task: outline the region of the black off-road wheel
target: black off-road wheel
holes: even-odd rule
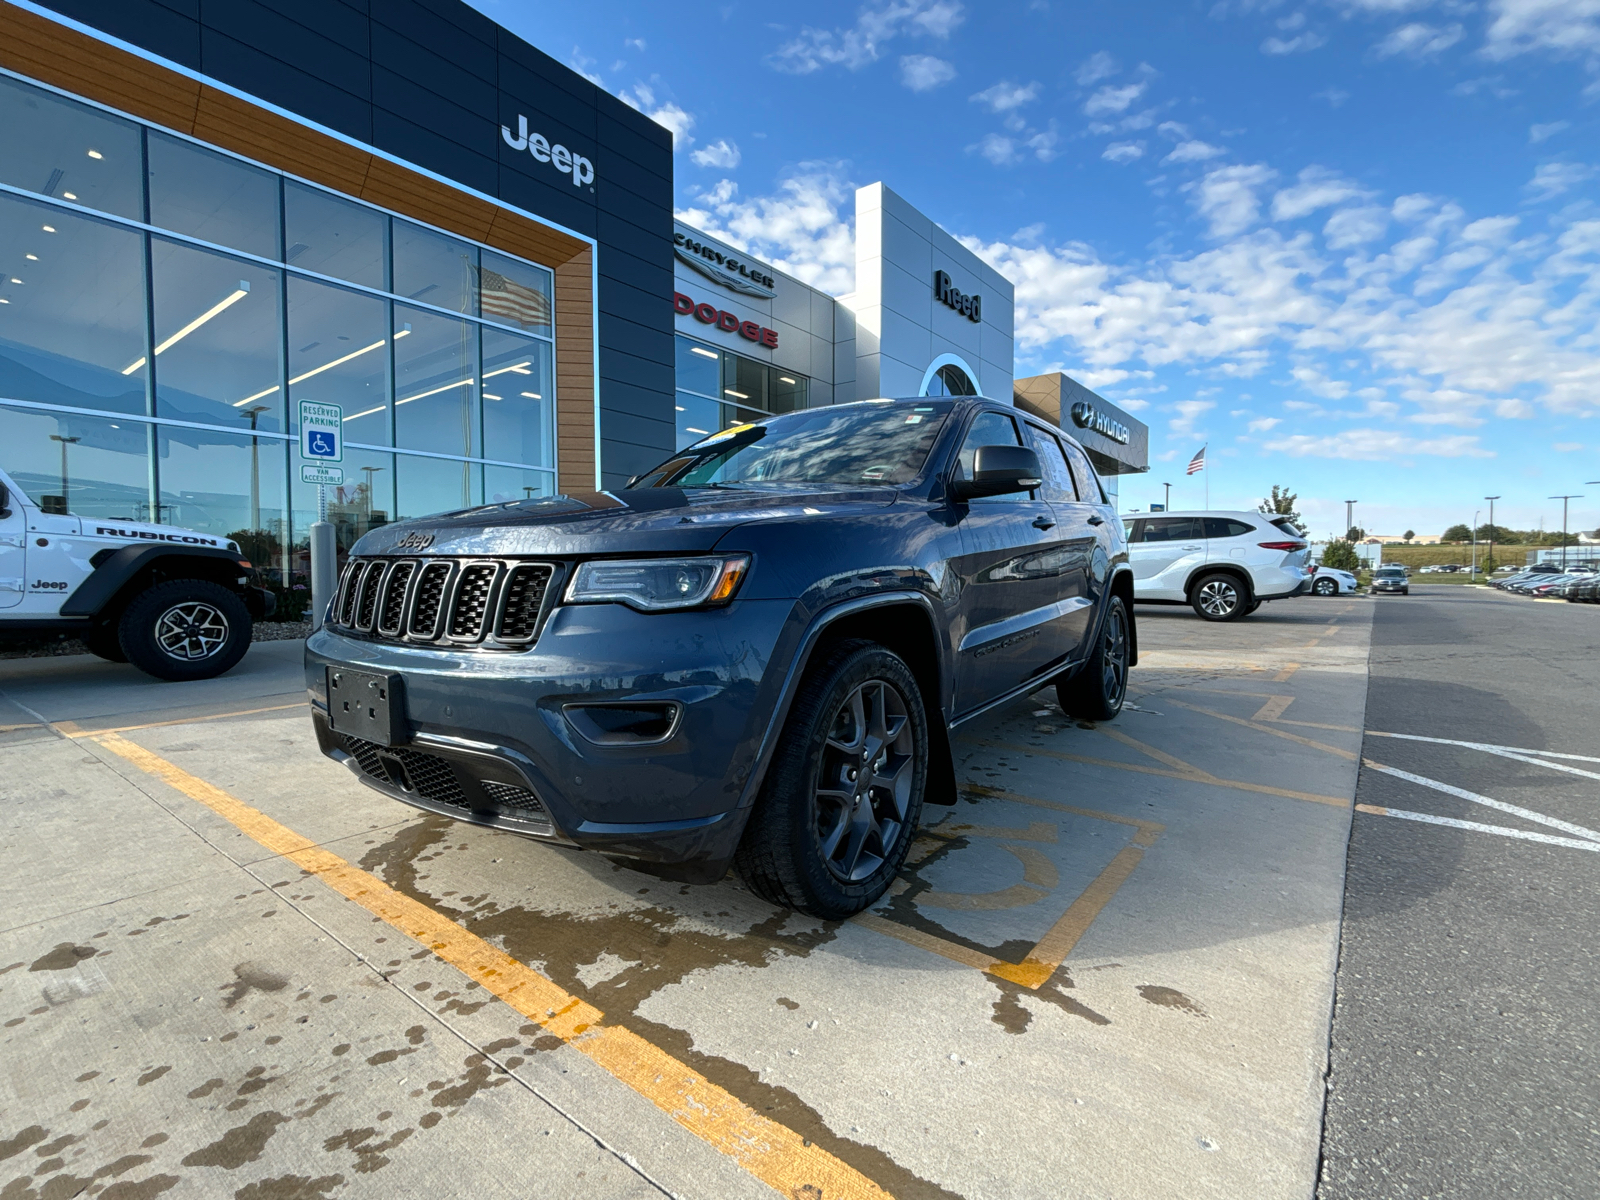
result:
[[[108,622],[92,629],[83,639],[86,646],[90,653],[107,661],[125,664],[128,660],[120,645],[119,626],[117,622]]]
[[[212,678],[234,667],[252,643],[252,621],[246,606],[236,594],[221,585],[205,580],[188,579],[167,581],[149,588],[128,605],[119,624],[119,643],[127,661],[152,676],[173,682]]]
[[[824,919],[842,920],[879,900],[902,866],[920,818],[928,771],[929,739],[923,700],[911,671],[899,657],[876,643],[853,640],[832,645],[808,671],[790,710],[758,801],[733,862],[744,883],[762,899]]]
[[[1130,631],[1128,611],[1122,599],[1114,595],[1110,602],[1097,644],[1088,661],[1070,678],[1057,684],[1057,699],[1066,715],[1077,719],[1095,721],[1110,721],[1119,714],[1125,702],[1129,667]]]
[[[1206,620],[1219,622],[1235,620],[1247,614],[1250,609],[1250,601],[1243,586],[1235,576],[1223,573],[1205,575],[1195,585],[1191,595],[1191,604],[1197,614]]]

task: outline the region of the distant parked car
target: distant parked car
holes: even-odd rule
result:
[[[1204,620],[1230,621],[1254,612],[1263,602],[1299,596],[1310,587],[1305,567],[1309,548],[1306,538],[1287,518],[1242,511],[1178,512],[1124,518],[1137,603],[1189,604]]]
[[[1396,566],[1385,566],[1377,569],[1372,576],[1371,590],[1372,594],[1409,594],[1409,581],[1403,570]]]
[[[1311,568],[1312,574],[1311,592],[1319,596],[1331,596],[1339,594],[1348,594],[1356,592],[1358,585],[1357,577],[1349,571],[1318,565]]]

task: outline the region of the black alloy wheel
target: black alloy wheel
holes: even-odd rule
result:
[[[1204,576],[1197,582],[1191,595],[1191,603],[1197,614],[1206,620],[1219,622],[1235,620],[1251,611],[1243,589],[1238,580],[1232,575],[1218,573]]]
[[[903,660],[876,643],[852,640],[831,646],[808,671],[788,715],[757,806],[744,834],[733,864],[748,887],[763,899],[825,919],[844,919],[880,899],[903,863],[920,817],[926,783],[929,746],[926,715],[919,687]]]
[[[1338,584],[1332,579],[1317,580],[1314,586],[1315,593],[1322,596],[1331,596],[1337,594],[1338,590]]]
[[[1113,596],[1108,606],[1098,642],[1088,661],[1071,677],[1057,684],[1058,701],[1066,715],[1082,720],[1107,721],[1115,718],[1122,710],[1126,697],[1131,641],[1128,611],[1121,597]]]
[[[120,647],[128,662],[149,674],[171,682],[212,678],[232,668],[244,655],[252,640],[252,618],[240,597],[222,585],[206,580],[182,579],[157,584],[137,596],[126,608],[118,625]]]

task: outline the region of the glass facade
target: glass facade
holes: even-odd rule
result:
[[[344,486],[327,488],[328,513],[343,551],[365,531],[392,520],[481,503],[553,494],[555,478],[552,272],[5,74],[0,74],[0,463],[43,509],[85,516],[170,523],[239,540],[255,562],[281,583],[306,573],[307,530],[318,513],[317,487],[300,482],[295,412],[301,399],[341,405],[345,427]]]
[[[677,446],[678,450],[724,428],[777,413],[783,413],[808,408],[809,377],[734,354],[680,335],[676,339],[676,400]]]

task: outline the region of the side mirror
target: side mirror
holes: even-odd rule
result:
[[[9,490],[6,484],[0,481],[0,519],[7,518],[11,515]]]
[[[1039,486],[1042,481],[1040,465],[1036,454],[1032,449],[1013,445],[982,446],[976,450],[971,479],[960,478],[950,481],[950,494],[958,501],[1030,490]]]

